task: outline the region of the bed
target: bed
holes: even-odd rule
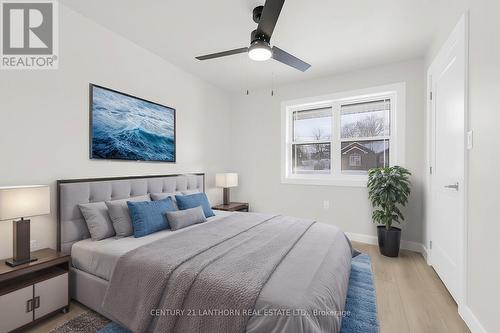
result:
[[[214,211],[216,216],[208,218],[207,222],[175,231],[165,230],[140,238],[128,237],[92,241],[77,204],[121,199],[155,193],[183,193],[204,190],[204,174],[179,175],[69,180],[58,181],[58,250],[71,254],[70,286],[72,298],[135,332],[339,332],[347,292],[352,251],[348,239],[337,228],[310,220],[267,214]]]

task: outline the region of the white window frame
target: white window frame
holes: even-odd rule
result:
[[[394,84],[313,97],[281,102],[281,182],[288,184],[321,185],[344,186],[365,187],[367,183],[367,173],[361,173],[341,172],[341,148],[340,105],[348,103],[356,103],[372,101],[378,99],[391,99],[389,153],[389,165],[405,165],[405,137],[406,105],[406,83],[402,82]],[[293,174],[291,157],[293,116],[293,112],[328,107],[332,108],[332,125],[333,131],[331,139],[331,169],[329,174]]]

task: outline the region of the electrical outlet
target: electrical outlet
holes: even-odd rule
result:
[[[30,243],[30,248],[31,250],[35,250],[37,247],[37,240],[31,240]]]
[[[328,210],[330,207],[330,201],[328,200],[324,200],[323,202],[323,206],[324,210]]]

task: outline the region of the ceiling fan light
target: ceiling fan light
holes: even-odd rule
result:
[[[265,61],[271,58],[272,56],[272,50],[268,43],[261,41],[255,41],[250,47],[248,52],[249,58],[255,61]]]

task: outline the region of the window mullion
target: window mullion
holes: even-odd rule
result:
[[[376,137],[359,137],[341,138],[340,141],[343,142],[362,141],[373,141],[386,140],[388,141],[392,138],[389,136],[378,136]]]
[[[316,140],[314,141],[292,141],[291,144],[295,145],[299,145],[316,144],[326,144],[331,143],[331,140]]]
[[[341,144],[340,140],[341,136],[340,131],[341,128],[340,123],[340,103],[332,103],[332,114],[333,112],[332,121],[332,128],[331,155],[331,161],[332,165],[331,169],[331,173],[334,177],[341,175],[341,158],[340,154],[341,150]]]

